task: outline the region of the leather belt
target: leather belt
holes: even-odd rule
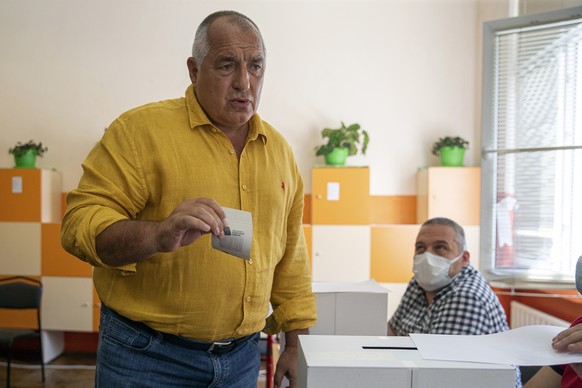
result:
[[[212,342],[208,342],[200,341],[181,336],[158,331],[142,323],[131,320],[119,314],[105,305],[106,304],[102,304],[102,310],[109,312],[115,316],[115,318],[123,322],[136,330],[145,332],[151,335],[157,336],[161,336],[163,341],[182,347],[207,352],[213,354],[224,354],[229,352],[238,346],[246,342],[255,336],[259,336],[259,333],[255,333],[247,336],[235,339],[229,339]]]
[[[236,339],[210,342],[199,341],[180,336],[161,332],[164,341],[178,346],[196,350],[203,351],[214,354],[223,354],[231,351],[238,346],[246,342],[257,334],[253,334],[248,336]]]

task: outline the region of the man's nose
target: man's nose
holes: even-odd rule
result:
[[[435,249],[431,247],[427,247],[427,249],[426,250],[432,254],[434,255],[441,256],[437,253],[436,249]]]
[[[248,90],[250,87],[250,76],[248,70],[243,66],[242,66],[236,71],[235,76],[234,85],[233,85],[235,89],[243,91]]]

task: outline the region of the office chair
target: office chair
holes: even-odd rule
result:
[[[32,309],[36,310],[36,329],[32,328],[28,329],[12,328],[0,328],[0,345],[7,350],[7,363],[6,386],[10,388],[10,372],[12,351],[12,347],[15,340],[38,337],[40,354],[40,360],[42,376],[42,382],[45,382],[45,373],[42,346],[40,310],[41,306],[41,300],[43,287],[41,282],[35,279],[21,276],[17,276],[0,279],[0,309]]]

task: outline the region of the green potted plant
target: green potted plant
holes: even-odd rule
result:
[[[365,155],[369,141],[369,136],[366,130],[362,129],[358,122],[347,126],[341,121],[341,127],[334,129],[328,128],[324,128],[321,133],[323,139],[327,138],[328,140],[326,144],[319,146],[315,148],[316,156],[324,156],[327,165],[344,165],[348,156],[356,155],[358,151]]]
[[[42,142],[36,143],[32,140],[29,140],[26,144],[19,141],[15,146],[9,149],[9,153],[14,155],[16,168],[34,168],[36,163],[36,157],[38,156],[43,157],[44,152],[48,151],[48,147],[43,147]]]
[[[464,156],[465,150],[469,149],[469,142],[459,136],[453,137],[440,137],[439,140],[433,144],[432,150],[432,154],[436,156],[440,156],[441,166],[464,166]]]

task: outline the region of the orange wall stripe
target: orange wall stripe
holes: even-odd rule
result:
[[[395,195],[393,196],[370,196],[370,222],[372,225],[391,224],[416,224],[417,197],[414,195],[409,195],[401,196]],[[304,203],[303,224],[312,224],[311,213],[311,208],[313,199],[311,194],[305,194]]]
[[[516,290],[516,293],[540,294],[540,297],[531,296],[499,294],[498,296],[505,310],[508,317],[508,321],[510,321],[510,301],[516,301],[561,319],[570,322],[574,321],[578,316],[582,315],[582,298],[578,298],[566,297],[562,298],[558,297],[546,297],[545,295],[551,294],[558,295],[579,296],[578,290],[534,290],[528,289],[526,290]],[[492,289],[496,292],[507,292],[507,289],[496,287]]]
[[[371,209],[370,214],[370,224],[416,224],[416,203],[417,199],[415,195],[408,195],[406,196],[371,196],[371,201],[370,205]]]

